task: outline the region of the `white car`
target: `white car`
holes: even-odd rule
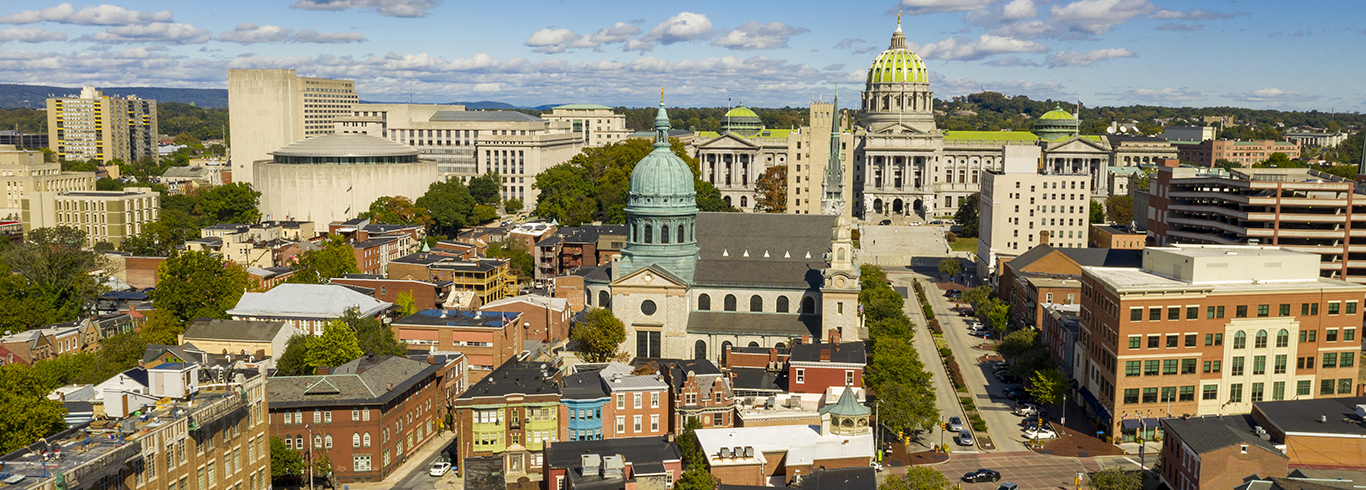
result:
[[[451,463],[442,461],[443,462],[437,462],[432,465],[429,471],[430,476],[439,477],[443,476],[450,471],[452,466]]]
[[[1057,438],[1058,436],[1056,432],[1047,428],[1043,428],[1041,429],[1026,429],[1024,433],[1027,439],[1031,440],[1040,439],[1038,440]]]

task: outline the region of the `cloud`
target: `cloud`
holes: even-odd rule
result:
[[[221,33],[215,39],[220,41],[243,44],[268,43],[284,42],[289,39],[293,31],[290,29],[272,25],[259,26],[250,22],[239,24],[234,30]]]
[[[1269,103],[1274,106],[1281,103],[1314,100],[1322,97],[1318,96],[1306,95],[1296,91],[1289,91],[1276,88],[1269,88],[1256,90],[1249,92],[1227,94],[1226,97],[1246,102],[1263,103]]]
[[[1138,89],[1106,93],[1101,94],[1126,102],[1131,102],[1162,105],[1178,105],[1207,99],[1202,93],[1184,88],[1178,89],[1168,87],[1160,89]]]
[[[1032,60],[1026,60],[1013,56],[1009,56],[985,63],[986,65],[1002,67],[1028,67],[1039,66],[1038,63]]]
[[[497,92],[501,90],[501,85],[498,83],[480,83],[473,86],[471,90],[475,92],[487,93],[488,92]]]
[[[138,43],[149,42],[175,44],[200,44],[208,41],[212,35],[210,31],[200,29],[189,24],[179,23],[154,23],[143,25],[130,25],[113,28],[77,38],[76,41],[107,43]]]
[[[1171,22],[1159,25],[1154,30],[1165,31],[1180,31],[1189,32],[1202,30],[1204,26],[1199,24],[1187,24]]]
[[[567,48],[567,43],[581,38],[582,36],[567,29],[561,29],[553,30],[546,28],[532,34],[524,43],[527,46],[535,48],[533,52],[552,53],[564,52]]]
[[[0,17],[0,24],[25,24],[41,22],[52,22],[66,24],[106,26],[118,26],[172,21],[172,13],[168,10],[157,12],[144,12],[126,9],[118,6],[105,4],[96,6],[88,5],[77,11],[71,3],[64,3],[38,10],[28,10],[6,16]]]
[[[1052,21],[1067,26],[1072,32],[1094,36],[1107,34],[1114,26],[1125,23],[1134,18],[1151,14],[1160,10],[1148,0],[1081,0],[1064,5],[1051,7]]]
[[[26,43],[37,43],[49,41],[64,41],[68,38],[65,33],[50,31],[38,27],[28,28],[14,28],[0,30],[0,43],[14,41]]]
[[[1138,57],[1134,52],[1121,48],[1107,48],[1082,53],[1067,51],[1060,51],[1048,57],[1047,64],[1051,67],[1089,66],[1094,63],[1119,58]]]
[[[967,61],[980,59],[1003,53],[1036,53],[1047,52],[1048,48],[1041,44],[1035,42],[988,34],[983,34],[978,40],[956,37],[918,47],[913,48],[922,58],[933,59]]]
[[[1173,19],[1196,20],[1205,20],[1226,19],[1234,17],[1237,14],[1229,13],[1221,13],[1200,9],[1195,9],[1188,11],[1180,11],[1160,10],[1152,14],[1150,17],[1156,19]]]
[[[1302,37],[1313,36],[1313,32],[1310,30],[1296,30],[1292,35],[1292,37]]]
[[[357,43],[366,41],[365,37],[360,33],[350,32],[331,33],[325,32],[319,32],[311,30],[298,31],[291,42],[302,43],[327,44],[340,44],[356,42]]]
[[[685,11],[673,16],[651,29],[641,40],[647,42],[658,42],[665,45],[682,42],[710,39],[713,32],[713,24],[705,15]]]
[[[936,95],[943,94],[947,96],[954,96],[980,92],[984,90],[998,92],[1009,96],[1018,95],[1025,95],[1034,100],[1045,100],[1049,99],[1064,100],[1074,98],[1077,94],[1067,90],[1061,85],[1056,82],[1041,83],[1022,79],[1010,81],[981,82],[966,78],[957,78],[938,82],[932,79],[931,83],[936,86]]]
[[[857,44],[863,44],[867,42],[863,39],[855,38],[845,38],[838,43],[833,47],[836,49],[841,49],[850,48]]]
[[[1002,18],[1012,20],[1032,18],[1037,16],[1037,8],[1033,0],[1013,0],[1003,6]]]
[[[870,46],[861,48],[854,51],[854,54],[864,54],[874,52],[880,49],[878,46]]]
[[[727,33],[723,34],[714,41],[711,45],[736,50],[756,50],[785,48],[791,36],[797,35],[810,31],[805,28],[789,26],[781,22],[774,22],[763,24],[751,21]]]
[[[352,9],[372,10],[382,16],[415,18],[428,16],[431,10],[442,4],[446,0],[295,0],[290,6],[291,8],[307,10],[327,10],[332,11]]]
[[[906,14],[915,15],[985,9],[997,0],[901,0],[900,4],[890,9],[889,14],[904,10]]]
[[[825,71],[838,71],[844,68],[845,64],[831,64],[822,69]]]
[[[642,30],[637,26],[617,21],[613,26],[601,29],[594,33],[586,35],[580,35],[568,29],[543,29],[534,33],[525,41],[525,45],[534,48],[532,52],[549,53],[561,53],[569,49],[586,48],[597,50],[604,44],[615,44],[624,43],[633,36],[640,34]]]

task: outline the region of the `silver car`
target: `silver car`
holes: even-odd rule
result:
[[[963,432],[963,427],[961,419],[958,417],[951,417],[947,424],[947,430],[954,432]]]
[[[967,446],[972,446],[975,442],[971,431],[967,430],[962,430],[958,437],[960,445]]]

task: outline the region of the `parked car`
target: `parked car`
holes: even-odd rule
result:
[[[1018,402],[1013,410],[1016,415],[1027,416],[1032,416],[1040,414],[1041,410],[1038,406],[1032,403]]]
[[[959,432],[963,431],[962,420],[958,417],[951,417],[947,424],[948,428],[947,430],[955,432]]]
[[[1001,477],[999,472],[988,469],[978,469],[967,473],[962,477],[962,481],[975,483],[978,482],[986,482],[999,481]]]
[[[997,371],[996,376],[1001,382],[1011,384],[1020,382],[1019,380],[1012,375],[1004,371]]]
[[[1013,400],[1021,397],[1027,395],[1027,392],[1021,387],[1009,387],[1002,391],[1005,396]]]
[[[959,434],[958,439],[958,443],[963,446],[972,446],[975,442],[971,430],[962,430]]]
[[[450,471],[452,466],[450,462],[439,461],[432,465],[429,471],[430,476],[438,477],[443,476]]]
[[[1042,429],[1025,430],[1024,434],[1029,439],[1049,439],[1058,437],[1057,433],[1051,429],[1047,428],[1040,428]]]
[[[883,220],[882,220],[877,224],[882,225],[889,225],[891,224],[891,220],[889,219],[885,219]]]
[[[1006,482],[999,485],[996,490],[1019,490],[1018,484],[1011,482]]]

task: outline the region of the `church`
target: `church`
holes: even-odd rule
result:
[[[624,249],[607,268],[587,272],[585,278],[590,306],[610,308],[625,325],[628,339],[620,348],[634,357],[701,358],[719,361],[728,346],[785,347],[804,336],[827,338],[832,332],[847,340],[861,339],[858,305],[859,275],[844,198],[837,142],[827,172],[824,213],[811,215],[699,212],[695,202],[694,175],[686,163],[670,150],[668,139],[670,123],[662,101],[655,120],[655,149],[637,164],[630,179],[626,211],[628,235]],[[838,142],[838,127],[832,127],[832,140]]]

